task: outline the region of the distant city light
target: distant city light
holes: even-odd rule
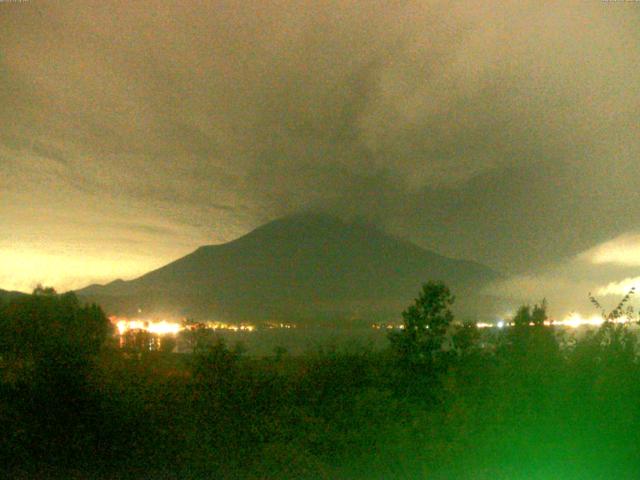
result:
[[[117,330],[118,334],[123,335],[130,331],[145,331],[158,336],[171,335],[175,335],[184,330],[192,330],[196,328],[201,328],[213,330],[220,330],[238,332],[252,332],[256,330],[256,325],[244,323],[234,324],[216,321],[204,322],[192,325],[187,325],[184,321],[150,320],[124,318],[112,316],[110,320]],[[289,329],[296,328],[295,324],[281,323],[266,324],[266,328],[273,329]]]
[[[586,318],[577,313],[573,313],[561,320],[552,322],[553,325],[559,325],[574,328],[582,326],[600,326],[606,321],[601,315],[593,315],[590,317]],[[622,317],[612,320],[613,323],[620,324],[630,323],[634,321],[626,316],[622,316]]]
[[[122,335],[131,330],[140,330],[147,331],[154,334],[159,335],[176,334],[184,328],[181,323],[168,322],[163,320],[161,321],[150,321],[136,320],[120,319],[112,317],[111,321],[115,324],[120,335]]]

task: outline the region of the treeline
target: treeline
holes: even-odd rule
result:
[[[324,349],[293,357],[280,349],[270,356],[249,358],[240,346],[229,346],[221,342],[199,344],[193,356],[151,351],[138,355],[125,354],[115,346],[110,324],[98,306],[82,306],[73,294],[59,295],[47,288],[0,305],[0,463],[11,478],[184,479],[459,479],[640,478],[640,375],[636,336],[630,324],[617,324],[613,315],[600,328],[577,339],[546,325],[546,305],[523,307],[516,314],[513,328],[479,330],[472,324],[456,324],[450,309],[454,299],[445,284],[428,282],[403,316],[404,329],[392,334],[385,351]]]

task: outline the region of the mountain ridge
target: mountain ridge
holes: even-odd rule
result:
[[[0,289],[0,300],[1,302],[5,302],[18,298],[23,297],[29,295],[25,293],[17,291],[12,291]]]
[[[124,314],[142,310],[169,311],[182,315],[230,319],[297,318],[354,316],[354,312],[362,317],[394,312],[413,297],[423,283],[429,280],[443,280],[455,290],[468,294],[480,285],[501,277],[496,272],[476,262],[448,258],[386,233],[377,227],[360,222],[350,222],[331,216],[316,214],[300,214],[273,220],[228,243],[202,246],[183,257],[130,281],[117,280],[102,286],[93,285],[77,291],[78,295],[103,304],[115,313]]]

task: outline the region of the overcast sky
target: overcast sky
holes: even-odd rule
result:
[[[149,1],[47,2],[0,2],[0,288],[30,290],[39,280],[63,290],[119,278],[131,278],[185,254],[200,245],[228,241],[269,220],[301,210],[318,209],[349,217],[364,216],[398,235],[446,255],[476,260],[514,277],[497,289],[504,293],[558,296],[585,303],[587,289],[599,288],[602,294],[623,290],[640,271],[640,2],[586,1],[357,1],[340,0],[171,2]]]

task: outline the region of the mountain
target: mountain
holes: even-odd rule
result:
[[[16,291],[8,291],[0,289],[0,302],[6,302],[13,299],[18,297],[25,296],[26,294]]]
[[[93,285],[76,292],[83,298],[100,303],[111,314],[132,314],[140,310],[149,314],[169,313],[199,318],[254,321],[265,320],[307,321],[351,318],[369,322],[399,317],[399,313],[417,294],[422,283],[431,279],[445,281],[460,298],[470,300],[459,302],[461,311],[469,313],[487,301],[474,294],[479,287],[499,277],[493,270],[474,262],[447,258],[390,235],[375,227],[361,223],[348,222],[325,215],[306,214],[286,217],[266,224],[227,244],[205,246],[163,267],[130,281],[118,280],[103,286]]]

